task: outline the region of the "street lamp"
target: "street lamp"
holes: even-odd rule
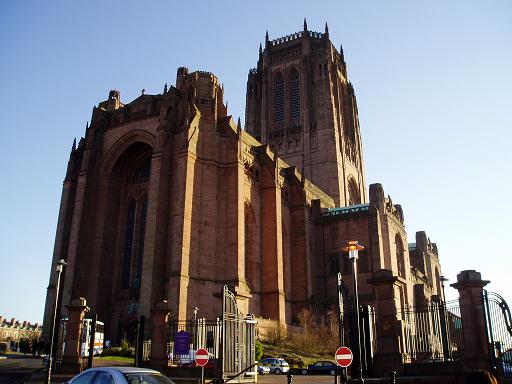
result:
[[[449,281],[449,279],[442,275],[440,276],[438,276],[437,279],[440,283],[441,281],[442,294],[442,298],[444,302],[446,302],[445,293],[445,287],[444,283],[447,281]]]
[[[67,264],[63,259],[56,261],[56,267],[57,277],[55,298],[54,307],[54,311],[51,330],[50,348],[48,360],[48,367],[47,371],[46,384],[50,384],[51,380],[51,373],[53,361],[53,351],[55,335],[55,329],[59,299],[60,281],[63,268]]]
[[[359,382],[364,383],[362,369],[361,336],[360,324],[359,307],[358,293],[357,274],[357,266],[358,252],[365,248],[359,244],[358,245],[358,241],[348,241],[346,247],[343,248],[343,251],[349,252],[349,258],[352,262],[353,266],[353,272],[355,305],[357,334],[357,344],[359,365],[358,368],[358,376]]]

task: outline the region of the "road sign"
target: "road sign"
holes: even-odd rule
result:
[[[335,359],[338,365],[344,368],[349,367],[353,360],[353,355],[351,350],[347,347],[341,347],[339,348],[338,348],[335,354]]]
[[[202,348],[196,351],[195,360],[195,361],[197,365],[202,367],[206,365],[208,363],[209,359],[209,355],[207,350]]]

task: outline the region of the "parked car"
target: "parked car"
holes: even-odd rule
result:
[[[271,367],[267,366],[258,365],[258,374],[260,375],[269,374],[270,372],[270,368]]]
[[[310,365],[305,369],[302,370],[302,374],[305,375],[307,374],[310,375],[318,374],[323,375],[335,375],[337,366],[336,363],[329,361],[318,361]]]
[[[260,366],[265,366],[269,367],[270,373],[273,373],[279,375],[279,374],[288,372],[290,368],[288,362],[285,360],[281,358],[264,358],[266,359],[262,359],[259,363]]]
[[[157,371],[149,369],[134,367],[99,367],[89,369],[76,376],[66,383],[69,384],[135,384],[144,383],[159,384],[176,384],[171,380]]]

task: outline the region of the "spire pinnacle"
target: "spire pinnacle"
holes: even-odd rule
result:
[[[329,33],[329,31],[327,21],[325,24],[325,34],[328,35]]]
[[[76,139],[75,137],[72,145],[72,151],[73,153],[76,149]]]
[[[344,53],[342,45],[340,43],[340,55],[343,62],[345,61],[344,57]]]
[[[304,24],[303,26],[304,32],[307,32],[308,30],[306,18],[304,18]]]
[[[164,86],[164,91],[163,89],[164,94],[167,93],[168,89],[167,81]]]
[[[240,117],[238,117],[237,126],[238,130],[241,130],[241,121]]]
[[[260,42],[259,49],[259,54],[261,57],[262,53],[262,45]]]

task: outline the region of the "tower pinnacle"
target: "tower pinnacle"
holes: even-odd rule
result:
[[[306,18],[304,18],[304,23],[303,28],[304,32],[307,32],[308,30]]]

